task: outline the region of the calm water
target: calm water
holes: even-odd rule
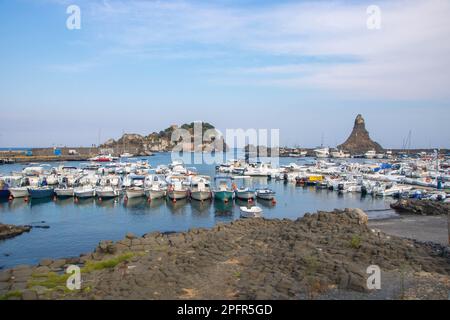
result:
[[[122,199],[101,201],[90,199],[74,203],[73,199],[59,200],[34,201],[27,203],[20,199],[11,201],[0,202],[0,222],[10,224],[47,225],[49,229],[34,228],[31,232],[9,240],[0,241],[0,268],[7,268],[20,264],[34,264],[43,258],[52,258],[69,257],[92,251],[101,240],[120,240],[128,232],[140,235],[154,231],[185,231],[194,227],[210,227],[219,222],[228,222],[239,218],[239,206],[247,204],[242,202],[226,204],[212,201],[203,203],[187,200],[179,201],[175,204],[161,200],[148,203],[143,199],[131,199],[125,204]],[[376,199],[369,196],[363,198],[358,194],[348,194],[340,195],[336,192],[299,187],[292,184],[255,178],[246,182],[254,187],[268,186],[277,192],[277,204],[273,205],[269,202],[257,201],[257,205],[262,206],[266,218],[284,218],[295,219],[304,215],[304,213],[337,208],[357,207],[367,210],[370,218],[394,216],[392,211],[376,211],[389,208],[390,199]],[[160,154],[147,158],[153,166],[171,163],[170,154]],[[195,165],[199,173],[214,176],[214,165]],[[0,173],[6,174],[12,171],[20,171],[25,165],[2,165],[0,169]],[[281,164],[294,163],[296,159],[280,159]],[[79,163],[69,163],[74,166]],[[51,166],[58,166],[57,162]]]

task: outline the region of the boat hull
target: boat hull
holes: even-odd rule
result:
[[[28,192],[31,199],[40,199],[52,197],[54,194],[54,190],[53,188],[43,189],[30,189],[29,187]]]
[[[236,196],[238,199],[245,200],[254,199],[255,197],[255,193],[252,191],[236,191]]]
[[[273,192],[269,192],[265,193],[257,193],[257,197],[264,200],[273,200],[275,197],[275,193]]]
[[[97,197],[100,198],[114,198],[119,196],[119,191],[117,190],[96,190],[95,192]]]
[[[78,198],[91,198],[95,197],[95,190],[93,189],[89,190],[76,190],[74,191],[74,195]]]
[[[11,194],[14,198],[22,198],[27,197],[29,196],[28,189],[26,188],[22,188],[18,187],[20,188],[10,188],[9,190]]]
[[[214,194],[214,198],[221,201],[229,201],[233,199],[234,197],[234,192],[232,191],[216,191]]]
[[[8,190],[0,190],[0,198],[8,198],[10,194],[10,191]]]
[[[66,189],[55,189],[55,194],[56,192],[57,197],[61,198],[65,198],[73,197],[74,195],[74,189],[72,188],[68,188]]]
[[[147,190],[146,189],[145,194],[150,200],[160,199],[165,197],[166,193],[166,191],[164,190]]]
[[[202,201],[211,199],[211,192],[209,191],[195,191],[191,192],[191,198],[195,200]]]
[[[131,199],[132,198],[136,198],[143,197],[144,195],[144,189],[128,189],[127,191],[126,189],[126,194],[127,198]]]
[[[185,191],[168,191],[167,194],[170,199],[175,200],[183,199],[187,197],[187,192]]]

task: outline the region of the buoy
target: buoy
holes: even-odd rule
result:
[[[15,198],[11,195],[10,194],[8,200],[11,201]]]
[[[152,201],[150,197],[147,199],[148,204],[149,203],[153,202]]]
[[[97,199],[100,201],[102,201],[102,198],[100,197]]]
[[[173,202],[174,203],[178,202],[177,201],[174,197]]]
[[[53,201],[56,201],[57,199],[56,194],[53,198]]]
[[[250,197],[248,200],[249,203],[252,203],[253,201],[252,197],[251,199]]]
[[[27,198],[26,196],[24,199],[24,202],[28,202],[29,200],[28,196]]]
[[[272,201],[273,206],[274,205],[278,202],[274,199]]]
[[[74,197],[74,201],[76,204],[79,200],[78,197]]]
[[[128,201],[128,197],[126,195],[124,198],[124,202],[127,202]]]

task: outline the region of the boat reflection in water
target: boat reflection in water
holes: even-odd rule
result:
[[[212,200],[208,199],[210,200],[200,201],[192,200],[191,202],[192,210],[192,214],[198,216],[205,216],[209,215],[210,209],[212,204]]]
[[[28,202],[24,201],[25,200],[18,198],[20,199],[14,199],[11,201],[7,202],[7,201],[3,203],[7,204],[8,209],[17,209],[22,208],[28,205]],[[0,206],[2,205],[0,202]]]
[[[95,204],[95,199],[93,198],[79,198],[75,201],[75,205],[80,206],[78,207],[83,207],[92,206],[92,208]]]
[[[53,199],[49,197],[45,198],[38,198],[30,199],[30,201],[29,202],[31,207],[34,207],[39,206],[53,202]]]
[[[58,198],[55,202],[56,205],[62,207],[71,205],[72,207],[74,203],[74,199],[73,198],[69,198],[65,197],[63,198]]]
[[[108,208],[114,208],[118,207],[120,203],[119,202],[117,198],[106,198],[101,200],[97,198],[95,199],[95,203],[97,207]]]
[[[132,210],[145,210],[147,206],[147,202],[145,198],[143,197],[137,197],[133,198],[129,198],[127,201],[123,201],[123,204],[124,208]]]
[[[159,199],[154,199],[149,202],[148,200],[146,201],[149,208],[154,209],[162,207],[164,204],[165,206],[166,200],[163,198],[157,198]]]
[[[268,208],[270,209],[275,207],[276,205],[277,204],[272,201],[273,200],[258,199],[257,203],[263,207]]]
[[[220,201],[214,201],[214,205],[215,213],[216,216],[229,216],[233,215],[233,203],[232,201],[228,202]]]
[[[186,205],[188,204],[188,200],[185,198],[183,199],[178,200],[175,202],[171,200],[167,200],[167,207],[172,214],[183,214],[187,213],[187,210]]]

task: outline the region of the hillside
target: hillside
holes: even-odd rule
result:
[[[99,147],[103,149],[108,149],[113,153],[118,154],[128,152],[137,155],[148,155],[154,152],[166,152],[173,151],[175,147],[180,148],[184,151],[200,151],[205,152],[220,151],[218,152],[226,151],[228,148],[223,139],[213,125],[206,122],[196,123],[192,122],[181,126],[173,125],[161,131],[151,133],[146,136],[138,134],[125,134],[117,140],[110,139]],[[186,137],[182,137],[175,131],[179,129],[187,130],[191,138]],[[201,126],[201,135],[194,130],[194,125]],[[201,140],[203,136],[204,141]]]

